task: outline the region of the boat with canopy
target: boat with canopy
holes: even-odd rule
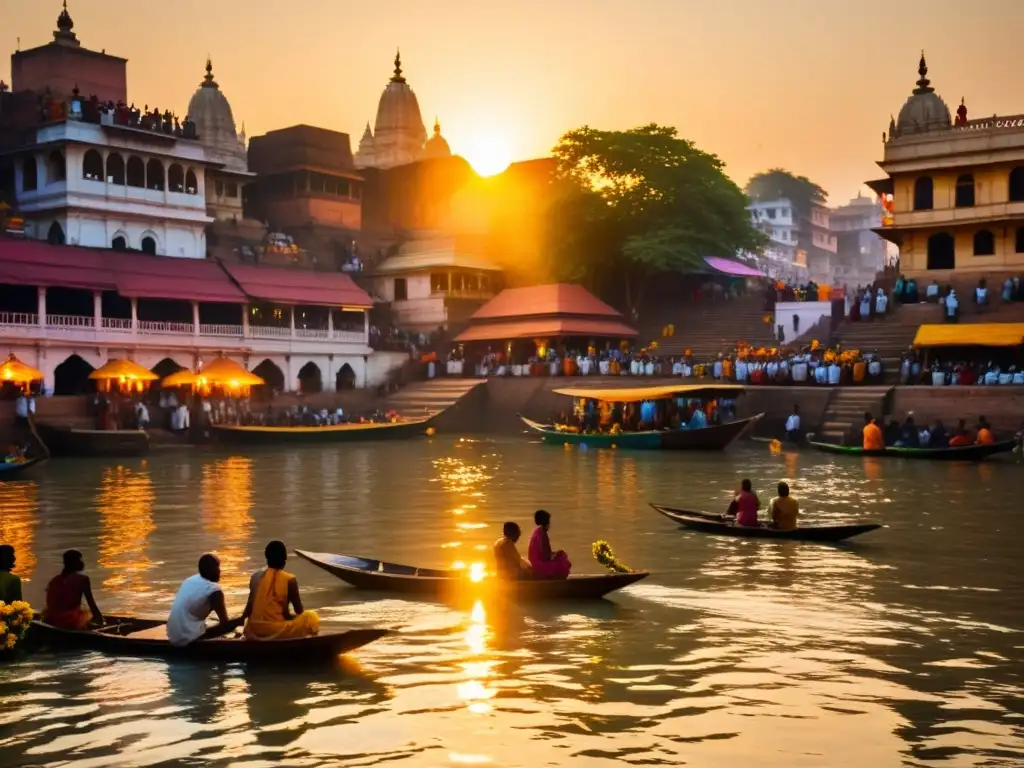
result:
[[[574,398],[574,423],[544,424],[519,416],[529,429],[542,435],[543,441],[548,443],[637,449],[684,450],[722,450],[752,427],[764,414],[724,423],[719,422],[719,400],[735,398],[745,393],[745,386],[725,384],[693,385],[680,384],[647,387],[611,388],[571,388],[554,390],[555,394]],[[692,416],[698,408],[706,414],[697,426]]]

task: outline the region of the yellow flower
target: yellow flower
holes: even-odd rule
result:
[[[10,616],[14,613],[14,609],[12,605],[2,604],[0,607],[0,615],[5,616]]]
[[[7,649],[13,649],[18,639],[16,635],[12,634],[8,634],[6,638],[6,642],[5,644]]]
[[[4,635],[7,631],[7,626],[5,622],[0,621],[0,635]]]

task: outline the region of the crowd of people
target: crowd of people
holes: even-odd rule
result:
[[[964,447],[972,445],[990,445],[996,442],[992,428],[984,416],[980,416],[974,429],[968,429],[965,419],[960,419],[952,432],[947,429],[940,419],[927,424],[918,425],[911,411],[901,424],[897,419],[891,419],[883,427],[870,412],[864,412],[864,426],[860,429],[860,442],[864,450],[881,450],[888,447],[929,448],[934,449]]]
[[[988,386],[1003,385],[1024,385],[1024,372],[1015,365],[995,361],[979,362],[945,359],[935,356],[927,366],[922,363],[920,355],[913,349],[902,354],[900,366],[900,383],[904,385],[961,386],[984,385]]]
[[[574,398],[572,413],[561,413],[554,422],[558,431],[586,434],[602,433],[613,434],[669,429],[699,429],[709,426],[717,426],[735,419],[735,401],[727,398],[701,400],[701,399],[681,397],[622,403],[590,398]]]

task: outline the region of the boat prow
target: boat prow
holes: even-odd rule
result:
[[[618,573],[570,575],[568,579],[527,579],[507,581],[486,577],[478,581],[471,579],[465,570],[421,568],[354,556],[294,550],[297,555],[354,587],[365,590],[431,598],[443,598],[464,595],[478,595],[483,596],[497,592],[523,601],[566,599],[596,599],[646,578],[650,574],[645,571]]]
[[[806,526],[802,525],[796,529],[782,531],[764,526],[742,526],[722,516],[682,509],[651,503],[652,508],[687,529],[707,533],[736,537],[782,540],[797,540],[834,543],[882,528],[882,524],[870,523],[853,523]]]

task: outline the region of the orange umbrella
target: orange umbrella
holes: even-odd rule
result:
[[[197,375],[210,384],[234,387],[255,386],[265,384],[263,379],[248,371],[239,364],[227,358],[217,358],[202,369]]]
[[[119,380],[152,381],[159,379],[158,375],[136,363],[129,360],[112,359],[90,374],[88,378],[98,380]]]
[[[192,386],[203,384],[202,377],[198,374],[190,370],[184,369],[171,374],[160,382],[162,387]]]
[[[0,381],[18,384],[25,384],[34,381],[42,380],[44,377],[43,373],[21,362],[11,353],[7,358],[0,366]]]

